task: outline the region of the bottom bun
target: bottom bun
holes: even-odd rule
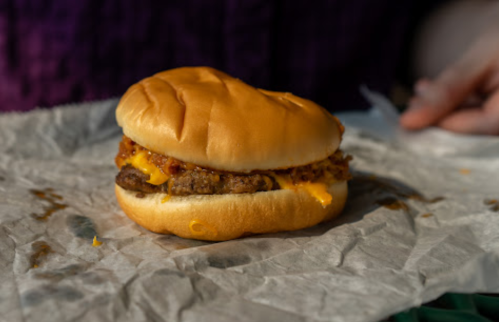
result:
[[[332,203],[325,207],[315,198],[305,191],[300,189],[286,189],[244,194],[174,196],[167,201],[162,202],[167,195],[161,193],[147,194],[142,198],[136,197],[137,192],[127,191],[116,184],[115,189],[118,202],[128,217],[143,227],[156,233],[173,234],[185,238],[214,241],[221,241],[233,239],[246,235],[297,230],[312,226],[335,217],[343,210],[347,196],[347,181],[342,181],[330,185],[327,190],[333,197]]]

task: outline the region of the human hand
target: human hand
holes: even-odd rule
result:
[[[457,61],[446,68],[434,80],[420,79],[415,86],[415,94],[409,104],[409,108],[401,117],[400,123],[405,128],[415,130],[434,125],[450,131],[463,133],[478,134],[499,135],[499,25],[489,29],[478,39],[472,45]]]

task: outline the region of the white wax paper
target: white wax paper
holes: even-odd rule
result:
[[[347,127],[342,148],[354,157],[349,199],[343,215],[334,221],[296,232],[261,235],[227,242],[211,243],[151,233],[131,222],[117,206],[113,189],[117,170],[113,162],[122,133],[113,120],[117,99],[20,114],[0,115],[0,321],[349,321],[375,321],[435,298],[445,292],[499,292],[499,212],[493,199],[499,199],[499,138],[458,136],[432,129],[418,134],[404,133],[377,112],[340,115]],[[98,247],[91,246],[94,234],[103,244]]]

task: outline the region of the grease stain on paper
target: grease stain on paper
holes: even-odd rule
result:
[[[35,274],[34,277],[38,279],[44,279],[49,280],[55,282],[57,282],[67,277],[69,277],[77,275],[82,271],[84,270],[84,267],[80,265],[73,264],[62,268],[50,271]]]
[[[88,285],[96,285],[104,283],[105,281],[103,278],[94,272],[85,272],[87,265],[76,264],[72,264],[55,270],[42,272],[34,274],[34,278],[38,279],[47,280],[51,282],[58,282],[66,278],[71,277],[77,276],[81,280],[83,284]]]
[[[73,234],[77,237],[92,240],[97,234],[95,226],[93,222],[90,218],[84,216],[78,215],[71,215],[67,217],[66,223]]]
[[[84,297],[83,293],[71,287],[67,286],[60,286],[46,285],[37,289],[31,290],[26,292],[21,295],[21,302],[23,306],[34,306],[38,305],[47,300],[53,300],[69,302],[73,302],[80,299]]]
[[[407,211],[409,210],[409,206],[403,201],[399,199],[391,197],[387,197],[376,201],[377,204],[391,210],[398,210],[403,209],[401,210]]]
[[[38,268],[43,260],[51,253],[53,252],[51,247],[44,241],[37,241],[33,243],[32,243],[31,247],[33,252],[30,258],[30,264],[31,268]]]
[[[168,268],[162,268],[164,269],[160,269],[154,272],[154,275],[173,276],[175,276],[181,278],[185,278],[186,276],[186,274],[184,272],[170,269]]]
[[[365,189],[370,191],[377,190],[395,195],[396,197],[415,200],[427,203],[435,203],[441,201],[446,199],[440,196],[439,197],[429,198],[426,197],[414,189],[404,184],[391,179],[380,177],[374,174],[366,173],[353,173],[353,177],[352,182],[359,185],[364,186]]]
[[[381,198],[373,200],[375,204],[379,205],[391,210],[399,210],[410,211],[411,208],[406,201],[409,200],[413,200],[425,203],[432,204],[446,199],[440,196],[429,198],[420,193],[416,190],[404,184],[388,178],[383,178],[371,173],[354,173],[352,181],[354,184],[362,187],[362,193],[376,193]]]
[[[84,273],[83,273],[79,276],[84,284],[97,285],[101,284],[106,282],[106,280],[102,277],[96,273],[92,272],[86,272]]]
[[[209,266],[211,267],[223,269],[223,268],[227,268],[244,265],[250,263],[252,259],[247,255],[243,255],[245,254],[227,256],[223,255],[214,254],[207,257],[207,261]]]
[[[471,170],[466,168],[461,168],[460,170],[459,168],[459,173],[462,175],[467,175],[471,174]]]
[[[54,194],[54,189],[50,188],[45,188],[47,189],[41,190],[33,189],[29,190],[31,194],[42,200],[49,202],[49,205],[43,208],[43,213],[39,214],[31,213],[32,217],[40,221],[46,221],[52,214],[56,212],[64,209],[68,207],[68,205],[57,201],[63,200],[63,197],[55,193]]]
[[[485,205],[488,206],[489,206],[489,210],[496,212],[499,212],[499,200],[497,199],[485,199],[484,202]]]

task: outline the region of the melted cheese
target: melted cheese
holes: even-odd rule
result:
[[[168,188],[167,195],[163,198],[161,202],[164,203],[169,201],[171,197],[171,192],[173,184],[173,179],[168,182]]]
[[[93,247],[97,247],[101,245],[102,245],[103,242],[98,241],[96,236],[95,235],[93,241],[92,245]]]
[[[214,236],[218,235],[217,229],[199,220],[194,219],[190,221],[189,225],[189,229],[193,235],[200,236],[207,235],[205,234],[210,233]]]
[[[300,187],[306,191],[311,195],[317,199],[324,207],[332,203],[332,196],[327,190],[327,186],[323,183],[317,183],[305,182],[297,185],[299,187]]]
[[[149,155],[144,151],[140,151],[131,157],[126,160],[126,163],[128,163],[145,174],[150,175],[148,182],[154,185],[158,185],[162,184],[168,180],[169,176],[161,171],[159,168],[149,161],[147,157]]]
[[[332,196],[327,190],[326,184],[322,183],[302,182],[297,184],[293,184],[292,181],[288,180],[281,176],[273,176],[282,189],[302,189],[318,200],[321,204],[324,207],[332,203]]]
[[[161,201],[161,203],[165,203],[169,201],[171,199],[171,195],[169,194],[167,194]]]

